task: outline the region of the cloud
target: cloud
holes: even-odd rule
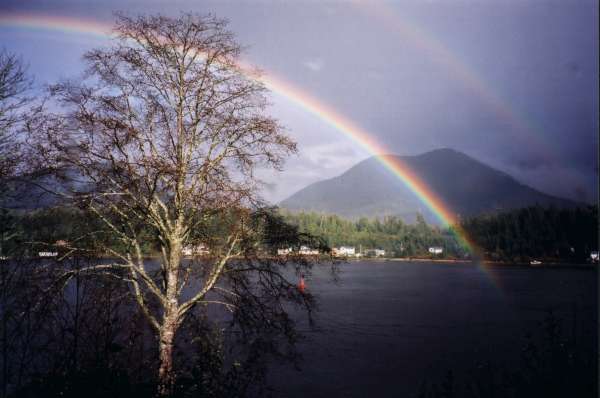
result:
[[[258,171],[257,176],[264,182],[262,194],[265,199],[273,204],[285,199],[295,192],[315,182],[338,176],[368,156],[350,142],[338,141],[334,143],[323,143],[308,145],[303,145],[299,154],[288,159],[282,172],[264,169]]]
[[[317,58],[313,59],[307,60],[303,62],[303,65],[313,72],[318,72],[323,68],[324,64],[323,60],[320,58]]]
[[[342,141],[338,141],[333,143],[326,143],[307,146],[301,150],[301,157],[312,167],[314,167],[322,173],[325,170],[337,174],[341,173],[355,164],[362,158],[361,154],[357,153],[356,146],[349,142]]]

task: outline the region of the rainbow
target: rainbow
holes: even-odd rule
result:
[[[333,108],[311,96],[297,87],[272,73],[265,73],[259,78],[267,88],[285,98],[343,134],[368,152],[374,155],[381,164],[405,184],[419,199],[428,208],[432,211],[444,226],[451,226],[462,245],[469,250],[473,250],[474,246],[457,224],[457,220],[454,214],[434,192],[397,157],[384,154],[387,152],[383,146],[373,139],[373,136],[352,121],[337,113]],[[112,29],[110,25],[99,22],[60,16],[34,15],[14,15],[0,15],[0,26],[41,30],[53,30],[61,32],[82,34],[104,39],[112,36]],[[251,70],[250,65],[241,61],[240,66],[243,70]]]
[[[92,20],[61,16],[41,15],[19,14],[5,14],[0,16],[0,26],[36,30],[48,30],[61,32],[67,34],[81,34],[100,39],[104,39],[112,37],[112,26],[108,24]]]
[[[396,34],[445,69],[451,71],[453,76],[462,83],[465,88],[475,95],[502,121],[507,124],[507,132],[515,142],[515,146],[526,145],[532,148],[538,148],[538,155],[550,160],[550,154],[556,153],[556,149],[551,147],[549,141],[543,137],[542,129],[511,106],[508,101],[497,94],[497,90],[493,90],[481,75],[445,46],[431,33],[423,29],[401,13],[398,6],[394,7],[393,2],[356,0],[353,3],[360,8],[360,11],[375,18],[392,33]]]

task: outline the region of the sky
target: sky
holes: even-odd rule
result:
[[[485,0],[359,1],[145,1],[3,0],[0,4],[0,18],[19,14],[68,17],[112,23],[114,10],[134,15],[160,13],[173,16],[189,11],[226,18],[239,43],[245,47],[243,59],[303,91],[360,128],[388,154],[415,155],[438,148],[452,147],[511,175],[519,181],[547,193],[586,202],[598,201],[599,64],[598,1],[542,0]],[[265,199],[276,203],[311,183],[338,175],[374,153],[285,96],[272,92],[269,112],[278,119],[299,145],[299,153],[287,160],[283,173],[261,171]],[[21,56],[38,86],[79,75],[83,70],[82,53],[107,44],[106,39],[70,32],[0,25],[0,46]]]

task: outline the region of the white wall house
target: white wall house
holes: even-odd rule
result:
[[[301,246],[298,252],[299,255],[318,255],[319,251],[315,249],[313,249],[307,246]],[[291,248],[282,248],[284,249],[279,249],[277,250],[277,254],[281,256],[287,255],[293,253],[294,250]]]
[[[290,254],[292,251],[292,249],[290,248],[284,248],[282,249],[278,249],[277,252],[278,255],[282,256]]]
[[[182,250],[182,254],[185,256],[203,255],[207,255],[211,253],[210,252],[207,246],[203,244],[200,244],[196,245],[191,245],[185,246]]]
[[[385,250],[381,249],[374,249],[374,253],[375,257],[381,257],[385,256]]]
[[[364,252],[366,256],[373,257],[381,257],[385,256],[385,250],[381,249],[368,249]]]
[[[318,255],[319,253],[319,251],[315,249],[313,249],[307,246],[301,246],[299,253],[301,255]]]
[[[342,247],[332,249],[335,256],[345,256],[349,257],[352,256],[356,256],[356,252],[355,247],[344,246],[340,246]]]
[[[429,247],[428,251],[432,254],[439,254],[443,253],[443,249],[444,248],[435,246],[436,247]]]

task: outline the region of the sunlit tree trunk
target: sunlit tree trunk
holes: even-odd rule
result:
[[[166,316],[160,332],[159,353],[159,361],[160,363],[158,375],[158,395],[161,397],[169,397],[173,392],[174,377],[173,368],[173,354],[174,340],[179,324],[177,320],[171,313],[165,315]]]
[[[173,392],[174,383],[173,360],[173,352],[175,336],[180,324],[178,296],[178,276],[181,258],[181,239],[177,237],[170,240],[171,241],[167,250],[165,269],[165,293],[166,302],[164,306],[164,314],[159,333],[159,357],[158,386],[158,395],[161,397],[169,397]]]

